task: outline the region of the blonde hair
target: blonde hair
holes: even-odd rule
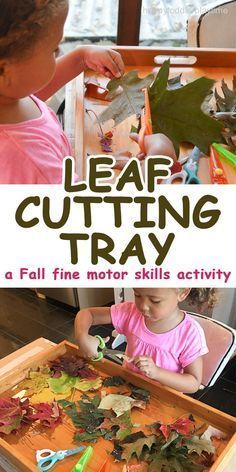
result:
[[[50,26],[52,19],[61,9],[63,5],[67,6],[67,0],[0,0],[0,59],[7,58],[18,58],[19,56],[26,55],[27,53],[35,44],[40,38],[45,31],[45,28]]]

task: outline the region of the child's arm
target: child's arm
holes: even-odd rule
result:
[[[95,337],[88,334],[89,329],[92,325],[105,324],[110,324],[111,320],[110,307],[93,307],[80,310],[77,314],[75,320],[75,338],[78,343],[80,350],[80,354],[84,357],[97,357],[97,349],[99,344],[99,340]]]
[[[149,377],[160,382],[160,383],[177,390],[186,393],[192,393],[196,392],[201,384],[202,378],[202,357],[197,358],[193,363],[184,368],[184,373],[176,373],[156,366],[152,358],[144,356],[141,356],[134,359],[129,360],[129,362],[132,361],[140,370],[142,372]]]
[[[109,48],[97,46],[92,46],[81,46],[77,47],[72,51],[57,59],[56,70],[52,79],[42,90],[38,91],[36,95],[42,100],[46,100],[52,96],[59,89],[77,76],[83,71],[89,68],[111,78],[114,76],[119,78],[124,72],[124,64],[120,54],[116,51]]]

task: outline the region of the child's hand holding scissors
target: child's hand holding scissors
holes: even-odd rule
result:
[[[147,156],[158,155],[163,155],[171,157],[174,161],[177,159],[174,147],[171,140],[168,137],[161,133],[156,134],[144,135],[144,141],[145,153],[141,151],[138,153],[136,157],[141,160]],[[129,137],[138,143],[139,139],[139,135],[136,133],[131,133]]]
[[[157,380],[158,374],[158,368],[154,362],[153,359],[147,356],[139,356],[132,359],[129,359],[129,362],[133,362],[134,365],[139,368],[141,372],[145,374],[148,377],[152,379]]]

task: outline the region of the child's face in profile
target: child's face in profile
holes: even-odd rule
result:
[[[62,38],[64,25],[68,10],[66,1],[54,19],[51,26],[46,28],[42,35],[29,52],[28,52],[19,59],[9,59],[7,67],[8,77],[7,84],[5,88],[4,95],[10,98],[22,98],[37,92],[46,86],[54,76],[56,63],[55,58],[55,53]]]
[[[173,288],[135,288],[134,291],[135,299],[135,303],[138,309],[143,315],[146,318],[153,322],[165,319],[174,314],[174,313],[178,308],[178,303],[186,298],[188,291],[187,291],[185,296],[185,289],[181,290]]]

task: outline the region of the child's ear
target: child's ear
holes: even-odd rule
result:
[[[9,85],[10,76],[9,75],[9,62],[3,59],[1,60],[0,61],[0,79],[3,84],[4,82],[4,85]]]
[[[179,289],[178,292],[178,300],[179,302],[183,302],[188,296],[191,290],[191,288],[185,288],[183,289]]]

